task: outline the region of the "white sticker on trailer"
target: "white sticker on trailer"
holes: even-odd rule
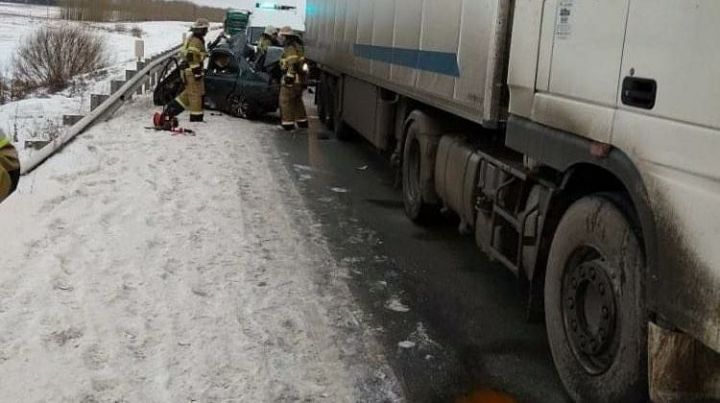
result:
[[[559,3],[557,19],[556,34],[556,38],[561,39],[566,39],[570,37],[572,33],[572,23],[571,25],[573,9],[575,0],[561,0]]]

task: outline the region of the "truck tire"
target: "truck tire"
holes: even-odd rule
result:
[[[338,140],[347,141],[353,139],[354,132],[352,130],[343,119],[342,114],[341,106],[342,100],[340,97],[339,93],[335,92],[333,98],[334,102],[332,102],[332,129],[335,135]]]
[[[648,397],[647,358],[647,316],[644,294],[644,256],[640,240],[631,223],[632,212],[625,198],[617,194],[597,194],[580,199],[567,210],[557,228],[549,254],[544,294],[545,316],[548,336],[554,361],[561,379],[573,399],[580,402],[646,402]]]
[[[321,103],[324,103],[323,112],[325,116],[325,124],[328,129],[333,132],[336,138],[340,140],[349,140],[353,138],[353,132],[343,120],[341,108],[342,101],[339,89],[340,80],[329,75],[325,75],[323,94],[321,98]]]
[[[402,166],[403,202],[406,215],[414,222],[418,224],[429,224],[438,216],[438,209],[437,205],[429,203],[423,197],[423,188],[421,176],[422,170],[422,147],[419,137],[420,131],[419,127],[420,123],[416,119],[408,126],[404,148]]]
[[[316,97],[317,110],[319,121],[327,126],[331,119],[329,119],[328,114],[328,100],[332,98],[330,98],[331,91],[329,89],[328,83],[329,77],[323,73],[319,82],[318,83],[316,93],[315,95]]]

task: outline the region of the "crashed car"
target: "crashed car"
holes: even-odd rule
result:
[[[277,110],[281,75],[279,64],[283,51],[280,47],[271,47],[266,54],[259,57],[252,46],[248,45],[244,35],[236,35],[226,43],[217,46],[210,51],[208,63],[205,73],[205,92],[204,105],[206,109],[223,111],[237,117],[248,119],[254,119]],[[181,77],[181,61],[172,58],[166,65],[161,75],[161,79],[154,91],[154,104],[162,107],[180,94],[184,87]]]

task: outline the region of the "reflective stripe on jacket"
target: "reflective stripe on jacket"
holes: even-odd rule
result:
[[[201,67],[204,60],[207,56],[204,40],[193,35],[192,35],[184,43],[180,51],[180,56],[189,63],[190,68],[194,68]]]
[[[295,43],[290,43],[284,47],[284,51],[282,57],[280,61],[282,69],[289,74],[296,74],[301,72],[301,64],[305,61],[304,52],[304,48],[301,44]]]

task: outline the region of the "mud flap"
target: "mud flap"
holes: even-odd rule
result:
[[[649,327],[650,379],[651,398],[653,402],[720,401],[720,354],[710,349],[694,339],[682,333],[667,330],[651,323]]]

